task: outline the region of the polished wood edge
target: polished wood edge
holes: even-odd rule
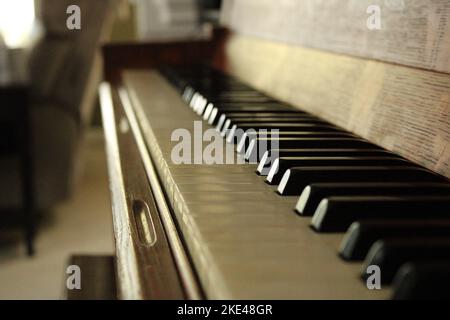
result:
[[[154,189],[146,178],[146,172],[128,115],[126,102],[120,96],[118,90],[113,88],[113,100],[115,108],[117,125],[119,129],[118,136],[121,165],[124,175],[123,179],[127,198],[128,214],[128,221],[130,225],[131,235],[136,253],[139,281],[141,285],[143,299],[185,299],[185,294],[166,234],[161,218],[161,213],[159,207],[155,202]]]
[[[117,286],[119,299],[138,299],[142,298],[142,294],[141,285],[138,280],[137,259],[131,236],[130,224],[127,220],[128,212],[124,187],[123,176],[120,160],[115,117],[114,113],[112,97],[111,86],[106,83],[102,83],[99,88],[99,93],[105,139],[105,144],[109,177],[109,186],[111,194],[113,222],[116,248],[117,266],[116,265],[118,281]]]
[[[130,99],[125,88],[119,87],[119,94],[132,131],[134,135],[153,194],[166,234],[182,283],[188,299],[198,300],[202,298],[203,294],[195,273],[178,232],[176,225],[173,219],[170,207],[167,203],[165,195],[160,183],[144,139],[141,132],[137,118]]]

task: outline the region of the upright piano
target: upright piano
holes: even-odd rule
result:
[[[450,39],[450,3],[446,1],[423,1],[339,0],[291,1],[224,1],[222,12],[223,27],[214,29],[208,40],[119,44],[104,45],[105,79],[99,90],[103,119],[112,199],[119,298],[126,299],[417,299],[450,297],[446,289],[450,284]]]

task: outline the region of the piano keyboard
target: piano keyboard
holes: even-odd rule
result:
[[[445,296],[450,270],[450,185],[448,180],[438,175],[312,115],[277,101],[218,71],[204,67],[190,68],[165,68],[160,71],[167,82],[156,72],[125,72],[124,84],[153,160],[158,168],[159,174],[187,245],[207,298],[278,298],[381,299],[390,298],[401,299]],[[177,128],[193,128],[193,120],[202,120],[205,128],[212,126],[228,145],[235,145],[233,156],[242,160],[242,164],[173,164],[170,158],[173,145],[169,135]],[[366,285],[367,267],[380,266],[382,290],[369,290]],[[270,133],[272,129],[278,130],[277,134]]]

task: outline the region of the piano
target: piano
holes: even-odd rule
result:
[[[115,235],[118,294],[120,299],[426,299],[449,298],[450,268],[450,65],[441,62],[449,57],[448,26],[413,23],[450,14],[449,4],[415,0],[400,8],[381,4],[385,31],[366,29],[367,9],[371,1],[348,1],[348,6],[338,6],[336,1],[277,2],[226,0],[222,11],[225,28],[215,28],[209,40],[104,45],[105,81],[99,89],[105,135]],[[329,16],[341,14],[334,27],[329,25]]]

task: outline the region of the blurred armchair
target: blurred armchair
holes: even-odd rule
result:
[[[36,0],[36,14],[46,33],[31,50],[29,60],[29,77],[31,88],[31,112],[34,178],[34,187],[36,206],[40,209],[50,208],[70,194],[78,164],[77,160],[84,130],[88,123],[96,102],[96,90],[102,74],[99,50],[101,42],[108,35],[111,28],[113,11],[112,7],[115,0]],[[2,163],[0,170],[0,205],[17,205],[21,201],[20,188],[17,184],[20,180],[12,163]],[[81,8],[81,30],[69,30],[66,25],[67,14],[66,10],[68,6],[75,4]]]

